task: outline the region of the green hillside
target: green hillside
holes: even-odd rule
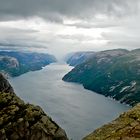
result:
[[[96,53],[93,57],[84,63],[81,64],[77,66],[70,72],[66,75],[63,78],[64,81],[82,83],[85,88],[96,92],[113,98],[120,101],[120,102],[125,103],[132,105],[137,104],[140,100],[140,50],[134,50],[129,52],[125,50],[121,50],[119,49],[117,50],[112,50],[100,52]]]

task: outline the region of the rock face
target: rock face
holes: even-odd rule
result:
[[[110,123],[96,130],[92,133],[83,139],[84,140],[140,140],[140,103],[133,108],[131,109],[127,112],[120,115],[119,118],[118,118]]]
[[[0,140],[68,140],[68,139],[64,130],[57,125],[49,116],[47,116],[39,106],[35,106],[30,104],[25,104],[21,99],[17,97],[12,88],[5,78],[0,74]]]
[[[133,106],[134,105],[140,102],[140,53],[140,49],[129,51],[121,49],[117,49],[115,50],[111,50],[99,52],[95,53],[94,56],[85,62],[79,65],[78,65],[70,72],[63,77],[63,80],[70,82],[75,82],[80,83],[87,89],[91,90],[100,94],[114,98],[116,100],[120,101],[121,103],[125,103]]]
[[[10,93],[14,93],[14,91],[10,84],[9,83],[0,72],[0,92]]]

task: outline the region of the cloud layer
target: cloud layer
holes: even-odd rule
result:
[[[28,18],[34,16],[38,16],[51,21],[60,22],[63,20],[63,17],[78,18],[82,18],[86,19],[91,18],[96,15],[98,14],[111,16],[115,16],[120,17],[120,16],[129,15],[134,13],[138,11],[139,0],[23,0],[0,0],[0,14],[1,20],[8,20],[24,18]]]
[[[5,49],[41,51],[49,51],[56,54],[60,56],[66,53],[71,51],[86,50],[98,50],[116,48],[120,48],[120,47],[129,49],[138,48],[140,44],[140,38],[139,34],[140,26],[140,0],[0,0],[0,49]]]

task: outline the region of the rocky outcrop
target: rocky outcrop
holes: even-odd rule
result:
[[[0,76],[0,92],[10,93],[14,93],[14,91],[10,84],[9,83],[4,77],[1,73]]]
[[[17,97],[12,88],[5,78],[0,74],[0,140],[66,140],[68,139],[64,130],[60,127],[46,114],[44,112],[39,106],[35,106],[30,104],[26,104],[18,97]]]
[[[118,118],[110,123],[96,130],[92,133],[83,139],[84,140],[140,140],[140,103],[133,108],[131,109],[127,112],[120,115],[119,118]]]

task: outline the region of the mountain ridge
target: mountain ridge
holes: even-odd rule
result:
[[[140,64],[140,53],[139,49],[131,51],[129,51],[121,49],[117,49],[113,50],[110,50],[98,52],[93,55],[93,57],[89,59],[85,62],[78,65],[67,74],[63,77],[63,80],[69,82],[76,82],[82,84],[85,88],[96,92],[100,94],[114,98],[114,99],[119,101],[122,103],[126,103],[132,105],[133,105],[137,104],[140,100],[139,92],[140,90],[140,81],[139,77],[140,73],[139,71],[140,67],[139,62]]]
[[[27,72],[32,71],[39,70],[43,67],[50,64],[51,63],[56,62],[56,58],[52,55],[47,54],[43,53],[31,53],[23,52],[7,51],[0,51],[0,71],[3,73],[12,77],[18,76]]]
[[[67,55],[66,54],[65,60],[67,63],[68,64],[71,66],[75,66],[81,64],[82,63],[91,57],[92,57],[92,54],[93,56],[95,52],[91,51],[81,52],[83,51],[79,52],[71,53]]]

